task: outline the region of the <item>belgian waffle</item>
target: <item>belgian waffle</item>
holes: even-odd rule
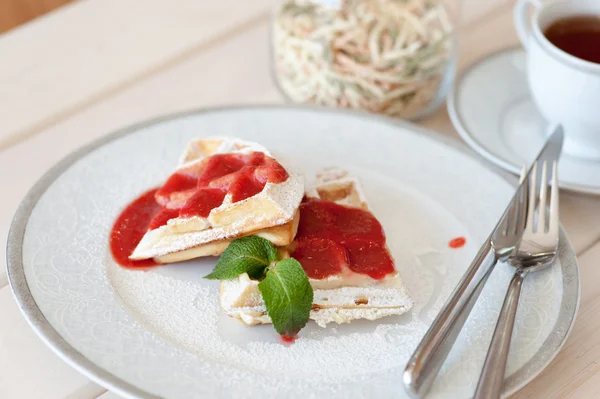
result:
[[[329,322],[346,323],[356,319],[365,319],[374,320],[386,316],[403,314],[412,308],[413,303],[394,265],[393,269],[382,278],[373,278],[367,274],[355,273],[346,269],[339,273],[322,278],[311,278],[309,273],[309,280],[314,292],[314,299],[310,317],[323,327]],[[247,274],[242,274],[239,278],[220,282],[220,298],[221,306],[228,315],[238,319],[248,325],[271,323],[258,288],[258,282],[249,278]],[[318,175],[314,186],[306,192],[306,198],[329,201],[351,208],[357,208],[368,211],[368,206],[359,181],[348,176],[346,172],[338,170],[328,170]],[[293,243],[281,251],[284,257],[292,255],[297,242]],[[384,243],[384,250],[391,256],[387,247]],[[302,230],[303,217],[300,221]]]
[[[133,252],[129,259],[138,260],[153,258],[160,263],[175,262],[203,256],[218,255],[224,251],[231,240],[248,235],[258,235],[269,240],[279,247],[290,244],[295,236],[298,223],[298,207],[304,193],[304,182],[302,176],[286,169],[287,177],[284,181],[275,183],[267,182],[259,193],[235,202],[230,191],[226,193],[221,204],[212,208],[207,216],[186,216],[176,215],[157,228],[151,229],[146,233]],[[265,155],[268,162],[273,162],[271,155],[265,148],[255,143],[224,137],[214,137],[194,140],[190,142],[181,157],[180,164],[174,174],[202,177],[208,161],[215,155],[224,154],[235,154],[240,157],[261,153]],[[169,193],[168,199],[158,198],[166,202],[165,208],[182,206],[192,194],[188,191]]]

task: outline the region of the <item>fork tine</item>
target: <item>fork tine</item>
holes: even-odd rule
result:
[[[526,174],[526,172],[527,170],[525,165],[523,165],[521,169],[519,180],[519,184],[520,184],[524,181]]]
[[[524,217],[523,208],[527,208],[522,204],[522,199],[523,197],[522,192],[525,187],[521,187],[521,189],[517,197],[515,202],[508,211],[507,217],[504,219],[503,224],[501,230],[503,235],[507,235],[516,234],[519,232],[519,226],[523,223],[521,223],[519,218]],[[523,165],[520,175],[519,182],[520,185],[522,183],[526,175],[526,169]]]
[[[546,233],[546,218],[547,210],[546,206],[547,200],[547,188],[548,184],[547,167],[547,161],[544,160],[542,164],[542,170],[540,184],[539,208],[538,211],[538,222],[537,231],[542,233]]]
[[[520,234],[524,230],[527,216],[527,206],[526,202],[528,197],[528,184],[524,184],[519,195],[517,204],[518,208],[517,218],[516,225],[514,230],[515,234]],[[527,169],[524,165],[521,170],[520,183],[524,181],[526,174]]]
[[[549,229],[549,233],[554,234],[558,234],[559,216],[559,200],[558,196],[559,192],[558,183],[558,177],[557,162],[555,161],[552,166],[551,196],[550,201],[550,214]]]
[[[505,219],[503,223],[502,230],[502,234],[505,235],[510,235],[514,229],[515,224],[516,222],[515,220],[517,216],[517,210],[519,205],[518,202],[514,203],[508,211],[507,217]]]
[[[532,168],[531,175],[531,179],[528,186],[529,188],[529,202],[527,216],[526,229],[533,232],[533,227],[534,215],[536,200],[537,167],[537,161]]]

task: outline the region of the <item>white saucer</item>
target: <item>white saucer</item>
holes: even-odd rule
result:
[[[548,125],[537,110],[531,99],[525,74],[525,53],[521,47],[502,50],[477,62],[458,79],[448,100],[448,111],[455,128],[470,147],[487,159],[505,169],[516,174],[520,172],[522,165],[529,163],[535,156],[543,144]],[[576,158],[563,153],[559,167],[560,187],[571,191],[595,194],[600,194],[600,161],[593,161]]]

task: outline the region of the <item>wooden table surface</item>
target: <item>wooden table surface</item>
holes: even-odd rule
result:
[[[57,161],[76,148],[116,129],[142,120],[182,110],[225,104],[278,103],[283,102],[269,75],[268,39],[269,13],[276,0],[220,0],[216,2],[189,0],[80,0],[0,36],[0,174],[4,189],[0,201],[0,241],[5,241],[12,216],[22,198],[34,182]],[[574,329],[564,348],[543,373],[513,397],[518,398],[583,398],[600,397],[600,325],[600,292],[598,260],[600,256],[600,198],[562,192],[561,197],[561,219],[577,252],[581,268],[582,294],[580,310]],[[0,269],[0,398],[84,399],[117,397],[68,366],[47,348],[29,327],[19,311],[8,286],[5,271]],[[460,42],[459,68],[463,70],[476,60],[496,50],[517,44],[511,13],[513,0],[464,0]],[[444,108],[421,124],[458,139]]]
[[[72,1],[73,0],[2,0],[0,3],[0,34],[21,25],[33,19],[41,16],[55,9]]]

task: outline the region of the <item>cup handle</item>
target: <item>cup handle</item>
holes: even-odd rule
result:
[[[524,48],[526,48],[529,34],[531,29],[530,23],[529,12],[531,6],[539,7],[541,4],[541,0],[518,0],[513,10],[513,15],[514,23],[519,38]]]

